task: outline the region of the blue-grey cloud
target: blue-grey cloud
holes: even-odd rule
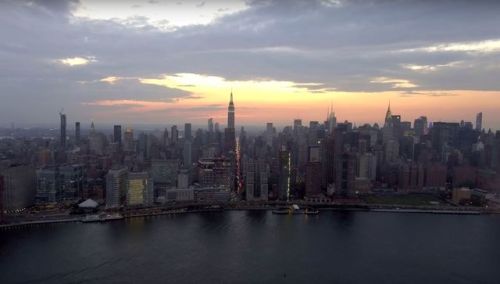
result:
[[[478,51],[450,49],[431,53],[425,48],[450,43],[475,43],[489,40],[500,41],[499,1],[301,1],[257,0],[247,1],[248,8],[240,12],[222,17],[211,24],[181,27],[173,31],[164,31],[150,24],[141,14],[127,21],[81,19],[71,16],[80,3],[76,1],[5,1],[0,4],[0,91],[1,103],[0,120],[8,121],[16,119],[21,111],[26,114],[25,120],[52,120],[50,113],[64,107],[83,117],[88,110],[81,110],[81,103],[94,99],[112,99],[170,100],[191,96],[186,92],[138,83],[132,80],[113,85],[99,82],[103,77],[114,76],[132,78],[145,77],[154,78],[162,74],[195,73],[219,76],[232,80],[267,78],[305,83],[316,82],[321,86],[307,86],[313,93],[327,90],[376,92],[394,90],[394,84],[373,83],[374,78],[390,78],[406,80],[414,85],[411,95],[436,94],[445,90],[500,90],[500,50]],[[57,60],[74,57],[95,58],[90,64],[70,67],[58,64]],[[428,71],[412,69],[407,66],[427,66]],[[37,102],[37,109],[27,102]]]

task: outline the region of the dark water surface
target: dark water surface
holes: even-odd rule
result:
[[[322,283],[500,283],[500,216],[471,216],[353,212],[323,212],[318,216],[283,216],[264,211],[234,211],[221,213],[191,214],[132,219],[110,223],[72,224],[56,224],[0,232],[0,283],[222,283],[295,283],[299,282]]]

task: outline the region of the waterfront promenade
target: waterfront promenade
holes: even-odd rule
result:
[[[125,218],[131,218],[162,215],[184,214],[191,213],[216,212],[228,210],[272,210],[289,206],[296,204],[300,207],[308,207],[317,209],[321,211],[333,210],[342,211],[364,211],[377,212],[410,213],[447,214],[468,215],[491,214],[500,214],[500,208],[476,207],[470,207],[446,205],[416,205],[394,204],[370,204],[363,202],[352,200],[342,201],[324,202],[298,200],[294,201],[246,202],[242,201],[225,203],[185,202],[170,203],[149,207],[139,208],[122,208],[118,210],[109,211],[103,210],[94,214],[107,212],[118,213]],[[0,229],[5,229],[23,226],[32,226],[56,223],[80,222],[87,214],[70,214],[46,215],[41,212],[35,216],[31,215],[27,216],[17,216],[11,219],[6,223],[0,225]]]

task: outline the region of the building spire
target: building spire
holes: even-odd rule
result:
[[[235,127],[235,109],[233,101],[233,93],[231,89],[230,97],[230,101],[228,107],[228,128],[234,129]]]
[[[389,102],[385,118],[385,124],[386,126],[389,122],[390,124],[391,118],[392,120],[391,104],[390,99]]]

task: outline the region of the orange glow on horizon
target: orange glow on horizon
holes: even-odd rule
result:
[[[487,116],[495,112],[495,106],[500,105],[500,91],[474,91],[460,90],[438,91],[419,91],[407,92],[398,90],[382,92],[343,92],[328,88],[318,83],[298,83],[290,81],[263,80],[229,81],[221,77],[186,73],[181,73],[157,78],[138,78],[142,84],[151,84],[186,91],[193,97],[175,99],[168,101],[121,100],[103,100],[86,104],[111,108],[116,107],[112,113],[139,113],[149,121],[165,121],[166,117],[173,119],[183,119],[203,125],[210,116],[223,125],[226,121],[227,106],[229,99],[229,93],[233,90],[236,109],[236,123],[242,125],[262,125],[266,122],[273,122],[278,125],[290,125],[295,118],[302,118],[304,124],[311,120],[324,121],[331,103],[339,121],[349,120],[357,124],[382,122],[389,100],[391,101],[393,113],[401,114],[404,121],[411,121],[422,115],[426,115],[430,121],[458,121],[462,120],[473,121],[475,114],[481,111]],[[374,84],[403,84],[409,88],[411,83],[402,79],[379,78]],[[121,79],[118,77],[110,77],[101,81],[112,84]]]

